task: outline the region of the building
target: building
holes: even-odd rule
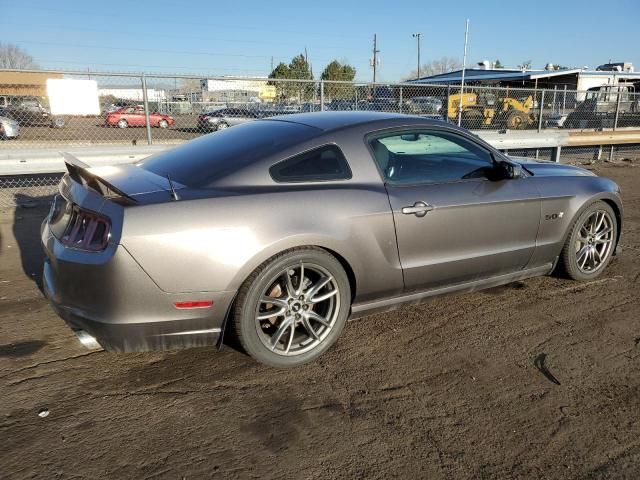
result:
[[[53,73],[27,72],[15,72],[9,71],[7,72],[0,72],[0,107],[7,106],[13,97],[37,97],[41,99],[47,95],[47,89],[46,85],[48,79],[58,79],[63,77],[63,74]]]
[[[98,88],[98,95],[101,97],[108,96],[112,96],[120,100],[125,100],[142,103],[144,100],[143,88],[133,87],[110,87],[106,86]],[[165,89],[147,88],[147,98],[149,102],[165,102],[167,99],[167,95]]]
[[[266,77],[251,78],[233,77],[226,79],[224,77],[216,79],[201,79],[200,84],[203,96],[203,100],[214,102],[238,102],[267,101],[275,99],[275,89],[267,84],[269,79]]]
[[[478,86],[498,86],[516,88],[547,89],[585,90],[606,85],[632,84],[640,82],[640,72],[634,72],[632,66],[627,68],[627,64],[621,64],[626,66],[626,71],[622,68],[604,70],[587,70],[578,68],[563,70],[534,70],[479,68],[465,69],[465,85]],[[442,74],[430,76],[407,82],[413,84],[436,85],[453,85],[460,84],[462,77],[462,69]]]

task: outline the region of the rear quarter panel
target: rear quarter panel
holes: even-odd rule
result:
[[[403,286],[402,273],[398,258],[393,221],[386,193],[383,186],[358,185],[350,182],[342,184],[321,184],[306,187],[290,185],[262,190],[254,189],[255,193],[134,207],[126,209],[121,242],[160,287],[167,292],[236,291],[255,268],[275,254],[294,247],[313,245],[333,251],[346,260],[357,278],[356,302],[399,293]]]

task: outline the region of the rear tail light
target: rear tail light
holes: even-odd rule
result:
[[[61,239],[62,243],[70,247],[82,250],[93,251],[100,251],[105,249],[109,241],[111,225],[109,219],[96,213],[83,210],[74,205],[70,221]]]

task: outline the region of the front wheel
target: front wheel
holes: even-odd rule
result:
[[[313,360],[326,351],[336,340],[344,327],[349,313],[351,296],[349,281],[344,269],[337,259],[324,250],[313,248],[303,248],[282,253],[261,265],[245,282],[238,293],[233,318],[235,333],[246,352],[261,363],[283,368],[298,366]]]
[[[217,132],[218,130],[222,130],[228,128],[229,126],[228,124],[224,122],[221,122],[217,124],[216,128]]]
[[[163,119],[159,121],[158,126],[160,128],[165,129],[169,127],[168,121]]]
[[[128,126],[128,122],[124,119],[120,119],[117,123],[117,127],[122,129],[126,129]]]
[[[561,256],[561,266],[567,275],[574,280],[590,280],[600,275],[610,261],[615,247],[618,226],[615,214],[610,206],[604,202],[598,201],[586,208],[576,221],[565,242]]]

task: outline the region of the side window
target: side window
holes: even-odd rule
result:
[[[338,147],[334,145],[327,145],[295,156],[274,165],[269,170],[272,178],[277,182],[298,182],[342,180],[349,179],[352,177],[350,168],[344,156]]]
[[[457,134],[443,131],[410,131],[386,136],[378,136],[369,140],[375,159],[387,182],[397,184],[416,184],[449,182],[475,178],[486,178],[491,173],[493,164],[490,152],[483,147]]]

